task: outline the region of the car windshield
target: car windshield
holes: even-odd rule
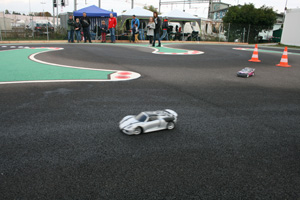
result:
[[[145,113],[141,113],[135,117],[135,119],[141,122],[143,122],[147,119],[147,115],[143,114]]]
[[[251,69],[249,68],[245,68],[241,70],[243,72],[248,73],[246,72],[251,72]]]

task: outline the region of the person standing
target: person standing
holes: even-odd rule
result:
[[[155,41],[158,40],[158,44],[159,43],[157,47],[161,47],[160,34],[161,23],[161,19],[158,17],[158,13],[156,12],[153,13],[154,24],[155,22],[154,36],[154,40],[152,45],[154,48],[155,44]]]
[[[77,38],[77,42],[78,44],[80,40],[81,42],[81,25],[79,19],[80,18],[76,18],[76,21],[74,26],[75,30],[76,40]]]
[[[74,16],[70,15],[68,20],[67,22],[68,26],[67,30],[68,34],[68,43],[74,43],[74,29],[75,23],[73,19],[73,17]]]
[[[149,42],[151,46],[152,42],[154,34],[155,24],[153,20],[153,17],[150,17],[149,19],[149,23],[147,25],[147,35],[149,38]]]
[[[135,28],[135,33],[136,31],[135,38],[135,43],[139,42],[138,35],[139,37],[139,33],[138,26],[137,24],[134,24]]]
[[[102,41],[102,43],[105,43],[106,42],[106,38],[107,28],[108,28],[104,20],[103,20],[100,26],[101,35]]]
[[[168,19],[166,16],[165,19],[164,19],[162,24],[163,34],[160,39],[161,40],[163,40],[165,37],[167,41],[168,39]]]
[[[138,31],[135,30],[138,29],[140,24],[139,19],[135,17],[137,16],[133,15],[133,17],[131,21],[132,36],[132,41],[135,42],[135,40],[136,36],[134,35],[138,34]]]
[[[92,44],[91,39],[89,27],[91,23],[89,18],[88,18],[86,13],[84,11],[83,16],[80,21],[83,28],[83,32],[85,41],[84,40],[85,44],[87,41],[88,39],[90,44],[91,42]]]
[[[117,20],[116,19],[113,15],[113,13],[110,13],[109,23],[108,27],[110,31],[111,39],[111,43],[115,43],[115,28],[117,24]]]

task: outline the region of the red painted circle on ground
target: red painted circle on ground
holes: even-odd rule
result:
[[[116,79],[129,79],[131,77],[129,76],[123,76],[119,75],[121,76],[115,76]]]
[[[118,72],[119,75],[131,75],[133,73],[127,72]]]

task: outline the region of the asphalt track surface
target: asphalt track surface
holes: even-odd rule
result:
[[[83,67],[133,71],[142,74],[139,79],[121,82],[33,83],[0,85],[0,199],[300,199],[300,55],[289,55],[290,68],[277,67],[284,49],[271,49],[281,53],[259,53],[260,63],[248,62],[253,52],[233,50],[237,46],[184,44],[172,45],[179,48],[204,51],[202,55],[173,56],[152,54],[152,49],[128,46],[87,44],[73,45],[54,44],[50,46],[63,47],[64,51],[54,51],[38,55],[37,58],[44,61]],[[126,136],[119,131],[118,123],[124,115],[137,114],[141,111],[163,109],[174,109],[179,115],[179,122],[174,130],[150,133],[137,136]],[[245,67],[256,67],[256,76],[249,78],[238,78],[235,73]]]

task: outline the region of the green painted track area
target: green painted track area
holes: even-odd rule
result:
[[[136,46],[147,47],[156,49],[160,52],[169,53],[184,53],[188,52],[188,50],[180,49],[165,47],[163,45],[160,47],[154,47],[150,46],[147,44],[119,44],[122,45],[129,45]]]
[[[151,45],[147,44],[133,44],[119,43],[116,45],[127,46],[135,46],[140,47],[151,48],[155,50],[155,51],[151,52],[155,54],[173,55],[191,55],[202,54],[205,52],[191,50],[181,49],[169,47],[165,47],[164,45],[177,44],[175,43],[166,43],[161,46],[162,47],[156,47],[158,46],[152,47]],[[110,45],[109,43],[105,45]]]
[[[109,81],[113,79],[116,80],[127,80],[139,77],[139,74],[132,72],[127,72],[111,70],[102,70],[85,68],[81,68],[70,66],[59,65],[52,63],[40,63],[37,59],[36,62],[28,58],[30,57],[36,59],[30,55],[38,53],[43,53],[55,50],[56,49],[39,48],[35,48],[29,49],[21,49],[4,51],[0,51],[0,84],[10,83],[33,82],[58,82],[71,81],[69,82],[78,81]]]

